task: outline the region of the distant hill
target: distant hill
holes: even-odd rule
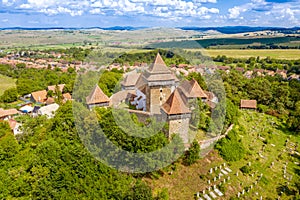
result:
[[[108,27],[104,28],[100,27],[78,27],[80,28],[72,27],[43,27],[39,28],[31,27],[10,27],[0,28],[0,30],[86,30],[93,29],[110,30],[115,30],[113,31],[120,30],[124,30],[131,31],[143,29],[144,29],[148,27],[140,27],[122,26],[116,26],[112,27]]]
[[[177,27],[183,30],[190,30],[203,32],[206,31],[217,31],[224,34],[233,34],[250,32],[265,31],[276,31],[284,33],[292,33],[300,30],[300,27],[287,28],[277,27],[258,27],[240,26],[226,26],[222,27]]]
[[[276,31],[284,33],[293,33],[300,30],[300,27],[287,28],[279,27],[259,27],[239,26],[226,26],[222,27],[175,27],[182,30],[200,31],[199,32],[213,31],[218,32],[225,34],[245,33],[247,32],[268,31],[266,30],[272,31]],[[43,27],[39,28],[35,27],[8,27],[0,28],[0,30],[86,30],[91,29],[110,30],[115,31],[120,30],[120,31],[124,30],[131,31],[139,30],[149,28],[151,27],[140,27],[124,26],[102,27],[98,27],[94,26],[96,27]]]
[[[225,45],[238,46],[240,49],[242,44],[244,49],[245,48],[261,48],[266,49],[289,48],[287,44],[292,43],[298,41],[300,41],[300,37],[271,37],[269,38],[250,38],[252,39],[246,38],[217,38],[213,39],[191,40],[176,41],[166,42],[154,43],[146,47],[151,48],[200,48],[198,47],[206,48],[216,46],[223,46]],[[282,46],[283,42],[287,45]]]

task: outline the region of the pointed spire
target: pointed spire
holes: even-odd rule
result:
[[[97,83],[94,88],[88,97],[86,97],[86,103],[89,104],[97,104],[109,102],[110,100],[104,93],[100,88]]]
[[[208,98],[208,97],[204,92],[196,80],[193,78],[190,82],[191,87],[189,93],[190,91],[190,94],[194,97],[204,98]]]
[[[195,79],[190,80],[192,81],[186,81],[182,82],[182,83],[179,88],[181,89],[184,94],[187,98],[200,98],[207,99],[208,97],[202,89],[198,83]]]
[[[171,115],[182,114],[191,113],[190,109],[186,106],[179,93],[177,89],[170,95],[170,96],[166,102],[162,105],[162,109],[169,115]]]
[[[150,66],[149,71],[151,73],[170,73],[170,71],[163,60],[160,54],[158,52],[157,55],[152,65]]]

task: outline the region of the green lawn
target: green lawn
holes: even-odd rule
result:
[[[5,76],[4,76],[0,74],[0,97],[4,92],[4,91],[10,88],[12,88],[16,86],[15,83],[17,81],[9,77]]]

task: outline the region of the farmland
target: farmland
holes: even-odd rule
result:
[[[248,49],[244,50],[240,49],[207,49],[205,50],[201,50],[202,51],[206,54],[212,57],[215,57],[219,55],[224,55],[228,57],[237,58],[241,58],[258,57],[264,58],[268,57],[277,59],[281,59],[292,60],[300,59],[300,50],[292,49],[275,49],[271,50],[263,49],[258,50]],[[188,49],[186,50],[193,51],[200,51],[196,49]]]

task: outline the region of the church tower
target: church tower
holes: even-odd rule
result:
[[[169,132],[167,137],[170,139],[171,138],[173,134],[179,134],[185,145],[189,144],[189,126],[191,115],[191,111],[185,104],[178,90],[179,89],[176,89],[162,106],[161,108],[162,112],[162,114],[166,116],[169,126]]]
[[[153,64],[143,73],[141,78],[142,78],[145,84],[146,104],[146,110],[151,113],[154,114],[160,114],[160,108],[162,104],[166,102],[167,98],[171,95],[177,86],[178,82],[179,82],[175,75],[170,71],[161,57],[159,53],[158,53]]]

